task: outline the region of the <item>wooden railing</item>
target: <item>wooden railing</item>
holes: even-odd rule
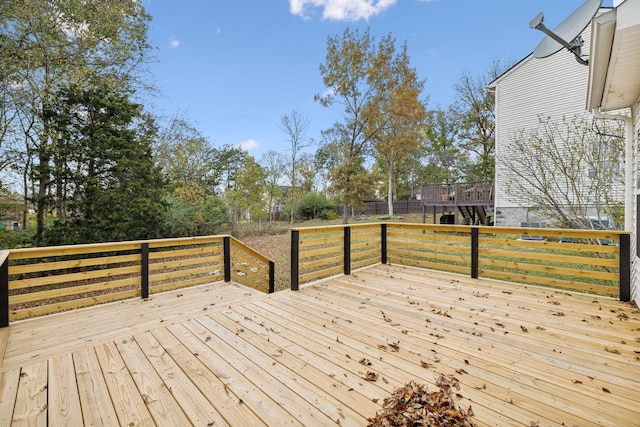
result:
[[[348,226],[333,226],[309,228],[296,228],[291,230],[291,288],[297,291],[299,282],[304,283],[341,273],[349,274],[352,267],[357,268],[375,264],[380,262],[380,224],[363,224]]]
[[[421,186],[421,202],[423,205],[434,206],[442,205],[449,206],[455,205],[460,206],[475,206],[479,205],[486,206],[492,206],[494,203],[494,184],[490,181],[482,181],[480,182],[457,183],[447,184],[430,184]]]
[[[135,297],[147,298],[150,294],[218,281],[232,281],[267,292],[274,292],[274,264],[266,257],[230,236],[207,236],[199,237],[35,248],[4,251],[0,253],[0,260],[4,259],[0,272],[0,327],[7,326],[11,321]]]
[[[615,296],[624,301],[630,301],[630,236],[629,232],[588,230],[518,228],[391,223],[292,229],[291,272],[291,289],[297,290],[300,284],[337,274],[350,274],[351,269],[378,263],[400,264],[470,275],[475,278],[482,277]]]

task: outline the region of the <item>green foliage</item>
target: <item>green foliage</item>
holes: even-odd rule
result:
[[[324,194],[313,192],[307,192],[300,198],[296,206],[296,217],[307,219],[317,219],[323,212],[326,217],[326,208],[330,206]]]
[[[426,167],[427,179],[426,183],[453,183],[462,180],[467,179],[464,172],[467,168],[468,161],[468,154],[463,151],[457,143],[458,133],[456,117],[451,110],[433,110],[428,113],[427,126],[424,133],[423,148],[427,158],[427,163]]]
[[[180,237],[195,236],[197,233],[198,225],[200,221],[200,211],[199,206],[195,206],[189,203],[184,199],[173,197],[168,197],[165,201],[167,208],[164,217],[164,222],[163,227],[164,233],[164,237]]]
[[[12,249],[21,248],[32,247],[32,242],[33,234],[35,230],[30,228],[24,229],[23,228],[15,229],[4,228],[0,230],[0,249]]]
[[[216,150],[212,148],[208,140],[192,125],[184,119],[174,117],[167,126],[160,131],[157,139],[154,144],[154,158],[162,170],[174,192],[185,197],[194,197],[194,192],[201,195],[214,193],[214,184],[217,179],[211,166],[216,160],[215,156]]]
[[[245,151],[245,158],[243,163],[239,169],[235,171],[234,182],[235,186],[227,188],[224,195],[224,199],[230,216],[232,232],[233,235],[238,235],[240,231],[241,222],[246,219],[261,219],[265,217],[267,213],[265,209],[264,198],[267,187],[266,183],[267,175],[263,167],[258,164],[252,156],[248,156]]]
[[[341,203],[357,208],[361,207],[363,198],[372,194],[376,178],[367,171],[366,162],[374,150],[388,177],[388,190],[390,205],[395,193],[397,169],[419,146],[426,108],[419,98],[424,84],[417,76],[416,70],[410,67],[406,44],[396,51],[395,40],[388,34],[378,42],[366,30],[363,34],[346,29],[341,37],[329,37],[325,62],[320,68],[324,84],[330,89],[327,95],[317,95],[316,100],[326,107],[338,103],[344,107],[344,119],[323,132],[323,144],[321,155],[316,157],[329,172],[332,190],[340,195]],[[344,223],[348,219],[345,208]]]
[[[282,178],[285,174],[287,163],[285,156],[277,151],[269,150],[261,157],[261,165],[265,171],[266,199],[269,217],[270,222],[274,221],[276,206],[284,196],[284,191],[280,184]]]
[[[358,31],[352,32],[347,28],[341,37],[329,37],[325,62],[319,67],[325,86],[331,90],[324,96],[316,95],[315,99],[325,106],[329,106],[338,103],[343,106],[345,115],[343,121],[334,124],[332,128],[323,131],[323,148],[324,166],[329,172],[332,190],[340,195],[341,203],[357,207],[365,193],[372,190],[372,182],[363,164],[371,145],[373,133],[377,130],[368,125],[372,112],[371,106],[376,100],[376,89],[370,73],[373,68],[373,62],[376,55],[375,41],[368,31],[361,35]],[[343,219],[347,223],[346,213]]]
[[[199,230],[199,234],[208,235],[218,234],[218,230],[221,226],[229,223],[229,216],[224,202],[220,197],[214,196],[208,196],[205,200],[203,206],[202,217],[204,221]]]
[[[167,209],[164,218],[163,237],[184,237],[200,235],[211,235],[216,234],[221,226],[229,222],[229,218],[226,207],[222,199],[216,196],[208,196],[202,200],[195,203],[190,203],[185,199],[173,197],[166,198]]]
[[[410,67],[406,42],[402,47],[400,52],[396,53],[394,40],[389,36],[381,42],[372,73],[377,89],[376,101],[371,103],[370,107],[372,120],[368,122],[368,126],[373,126],[372,138],[377,158],[381,160],[386,170],[387,178],[387,188],[388,210],[389,215],[393,215],[393,202],[396,198],[398,176],[405,161],[415,155],[422,139],[422,132],[426,116],[426,108],[419,98],[424,86],[424,82],[418,79],[416,70]]]
[[[147,25],[150,17],[138,0],[14,0],[0,2],[0,38],[2,42],[2,54],[0,58],[1,77],[13,85],[4,100],[8,115],[2,117],[15,117],[11,125],[13,132],[20,133],[24,148],[14,147],[13,158],[21,160],[13,163],[16,170],[29,180],[27,187],[32,189],[31,200],[35,204],[37,225],[36,242],[41,245],[46,215],[62,208],[54,202],[67,197],[60,182],[52,182],[52,173],[67,174],[60,159],[68,153],[55,146],[61,136],[51,127],[51,115],[59,91],[75,86],[86,87],[99,84],[118,88],[119,92],[130,93],[141,82],[137,79],[149,47],[147,40]]]
[[[58,102],[52,107],[49,121],[57,136],[51,157],[53,161],[52,175],[58,194],[58,216],[43,234],[43,243],[48,245],[143,239],[160,236],[162,231],[164,182],[159,169],[154,163],[151,154],[151,141],[155,134],[155,128],[144,121],[135,126],[136,121],[141,118],[140,106],[130,102],[127,95],[116,92],[105,84],[90,88],[71,87],[59,93]]]
[[[339,216],[339,214],[333,210],[326,208],[328,209],[323,209],[318,216],[320,219],[329,221],[337,219]]]
[[[209,166],[213,172],[211,182],[216,194],[223,196],[228,189],[234,190],[237,186],[238,175],[247,160],[248,156],[247,152],[239,147],[235,147],[229,144],[226,144],[219,148],[214,148],[212,161]]]

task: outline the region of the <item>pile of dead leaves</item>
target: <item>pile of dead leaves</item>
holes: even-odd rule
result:
[[[458,382],[454,377],[440,376],[436,382],[439,390],[430,392],[425,386],[412,381],[404,387],[395,390],[391,397],[385,398],[382,413],[377,414],[374,418],[369,418],[368,427],[416,426],[442,427],[446,426],[459,427],[474,427],[470,419],[473,414],[471,407],[465,411],[457,408],[453,400],[454,395],[452,389],[460,388]]]

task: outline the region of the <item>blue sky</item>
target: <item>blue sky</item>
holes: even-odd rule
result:
[[[339,105],[326,108],[313,100],[314,95],[325,91],[318,67],[324,60],[327,36],[341,36],[346,27],[363,31],[369,28],[376,40],[391,32],[399,46],[406,41],[412,66],[416,68],[420,78],[426,79],[424,96],[429,97],[428,108],[447,107],[454,98],[453,86],[464,71],[477,75],[483,74],[493,59],[505,61],[520,60],[533,50],[544,34],[529,28],[529,23],[541,10],[545,15],[545,23],[552,29],[585,1],[580,0],[245,0],[142,0],[152,19],[149,30],[150,43],[156,47],[156,61],[150,68],[161,95],[152,99],[154,110],[167,116],[181,115],[189,120],[216,146],[224,144],[241,145],[259,160],[264,151],[273,150],[285,153],[288,148],[285,135],[279,127],[281,117],[296,110],[312,122],[307,136],[320,141],[320,132],[343,118]],[[611,6],[611,0],[605,0],[602,6]]]

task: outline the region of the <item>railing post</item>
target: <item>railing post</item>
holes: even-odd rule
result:
[[[291,290],[295,291],[299,290],[299,230],[291,230],[291,258],[290,256],[291,264]]]
[[[149,297],[149,243],[147,242],[141,244],[141,298],[145,299]]]
[[[9,271],[9,259],[8,254],[0,265],[0,328],[9,327]]]
[[[350,275],[351,269],[351,227],[345,225],[344,230],[344,237],[343,241],[344,247],[343,251],[344,259],[344,275]]]
[[[385,223],[381,224],[381,262],[383,265],[388,263],[387,262],[387,225],[388,224]]]
[[[268,293],[273,293],[275,290],[275,264],[273,261],[269,261],[269,280]]]
[[[475,227],[471,229],[471,278],[478,278],[478,273],[479,241],[479,228]]]
[[[231,242],[229,236],[225,236],[223,239],[223,247],[224,269],[224,282],[231,282]]]
[[[619,266],[619,297],[620,301],[627,302],[631,301],[631,253],[630,234],[620,234],[620,243]]]

